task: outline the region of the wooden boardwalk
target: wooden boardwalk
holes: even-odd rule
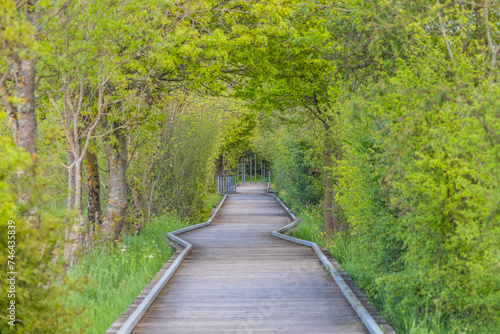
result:
[[[340,290],[325,271],[317,257],[310,248],[291,243],[271,236],[271,232],[290,222],[289,218],[273,197],[261,194],[266,190],[263,184],[238,186],[238,193],[229,195],[212,225],[180,235],[185,240],[193,245],[193,249],[162,292],[136,327],[133,333],[324,333],[367,333],[366,329]]]

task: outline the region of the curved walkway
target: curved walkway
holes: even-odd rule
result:
[[[325,270],[312,250],[308,247],[298,245],[272,237],[271,232],[292,221],[273,197],[264,195],[265,184],[246,184],[238,186],[238,193],[229,195],[212,225],[182,234],[182,238],[193,245],[193,249],[134,330],[133,333],[329,333],[367,333],[366,329],[342,293]]]

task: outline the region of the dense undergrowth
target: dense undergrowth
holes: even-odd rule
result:
[[[70,331],[91,334],[104,333],[109,327],[126,309],[175,251],[166,243],[166,233],[200,222],[207,217],[219,198],[218,196],[209,196],[204,209],[196,218],[187,221],[176,214],[167,214],[153,218],[139,236],[131,235],[124,235],[120,243],[115,247],[108,245],[95,249],[85,255],[76,267],[68,271],[69,280],[66,286],[70,295],[65,298],[66,308],[80,311]]]
[[[424,308],[420,310],[408,306],[391,313],[386,312],[386,307],[393,301],[386,300],[391,297],[384,292],[384,288],[379,283],[379,278],[386,273],[381,272],[380,268],[376,268],[370,263],[375,255],[366,252],[360,244],[360,239],[353,232],[343,232],[329,239],[325,238],[321,208],[310,206],[296,208],[296,213],[301,219],[297,227],[291,234],[295,237],[312,241],[326,248],[356,283],[365,294],[385,317],[398,333],[420,334],[429,333],[439,334],[458,333],[494,333],[498,330],[495,323],[478,324],[470,324],[465,327],[463,322],[456,319],[446,319],[443,315]]]
[[[343,157],[326,171],[332,175],[336,185],[339,222],[344,229],[327,239],[325,235],[323,212],[323,186],[321,128],[301,116],[290,116],[286,122],[266,121],[256,142],[271,162],[273,171],[272,182],[279,195],[302,220],[294,233],[297,237],[312,240],[326,247],[399,333],[496,333],[499,327],[499,304],[498,255],[498,218],[491,204],[496,202],[497,177],[494,172],[497,165],[495,155],[479,149],[487,140],[472,142],[467,139],[478,125],[464,122],[453,134],[455,143],[443,129],[438,135],[433,130],[411,129],[422,125],[396,123],[391,131],[400,133],[399,138],[390,138],[367,120],[353,120],[347,109],[342,130],[337,133]],[[432,148],[423,155],[416,152],[425,141],[434,141]],[[435,127],[457,122],[442,113],[443,118],[436,121]],[[422,117],[432,117],[425,110]],[[379,102],[375,96],[372,106]],[[475,156],[475,162],[467,158]]]

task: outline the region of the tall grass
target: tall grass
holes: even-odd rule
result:
[[[120,316],[160,269],[173,253],[165,238],[167,233],[201,221],[200,217],[190,222],[183,221],[177,215],[168,214],[163,216],[154,218],[144,229],[139,236],[124,235],[121,243],[115,247],[108,245],[95,249],[84,256],[76,267],[68,271],[69,281],[66,286],[70,292],[70,297],[65,302],[67,307],[76,309],[80,312],[73,326],[73,332],[81,332],[91,334],[103,334],[115,320]],[[219,197],[211,196],[205,211],[206,217]]]

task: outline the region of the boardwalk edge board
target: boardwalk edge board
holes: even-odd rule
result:
[[[184,240],[176,236],[177,235],[210,225],[222,206],[227,196],[225,194],[221,201],[211,216],[210,219],[205,222],[167,233],[166,237],[171,240],[184,247],[184,249],[175,260],[135,310],[117,332],[117,334],[127,334],[131,333],[137,324],[142,318],[152,304],[168,282],[180,265],[192,249],[192,245]]]
[[[322,263],[328,270],[332,277],[343,293],[368,330],[372,334],[384,334],[384,332],[380,325],[376,322],[344,280],[320,249],[316,243],[309,241],[292,237],[283,233],[297,225],[298,220],[295,216],[283,202],[279,197],[274,194],[268,194],[273,196],[286,212],[293,221],[293,222],[277,230],[272,232],[273,236],[292,242],[306,246],[311,247],[314,251]]]

